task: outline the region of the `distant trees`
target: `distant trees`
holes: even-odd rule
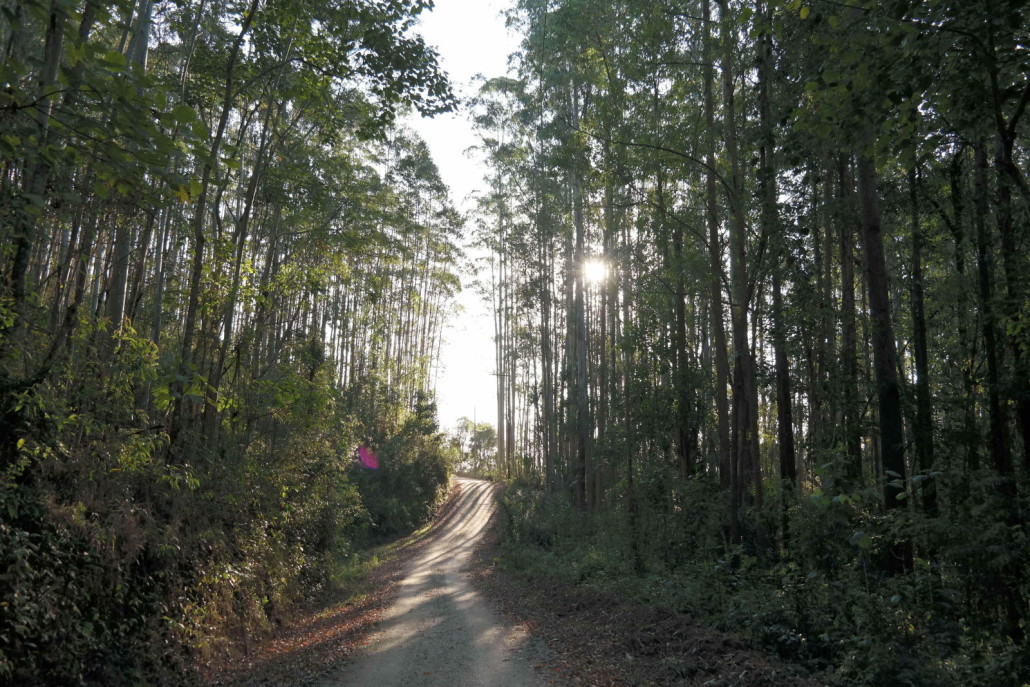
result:
[[[425,449],[418,458],[394,448],[412,492],[400,527],[427,515],[446,481],[448,461],[436,429],[411,419],[427,412],[429,381],[456,278],[460,222],[424,144],[393,124],[402,109],[441,112],[454,103],[433,52],[410,30],[423,2],[256,0],[238,3],[85,0],[80,3],[12,2],[0,18],[0,246],[0,557],[7,575],[0,607],[0,676],[15,682],[148,680],[182,659],[181,649],[213,648],[233,623],[259,627],[297,595],[326,583],[334,563],[365,533],[368,517],[349,472],[350,453],[359,442],[385,446],[382,459],[391,463],[391,438],[402,432]]]
[[[1019,47],[1030,22],[1024,2],[816,3],[807,2],[524,0],[510,14],[524,33],[519,78],[490,80],[482,88],[479,119],[494,186],[485,241],[505,266],[494,286],[506,335],[498,337],[499,360],[515,360],[497,380],[515,440],[499,464],[514,475],[539,479],[583,511],[624,512],[626,555],[656,569],[688,564],[690,544],[691,514],[699,502],[719,504],[721,556],[755,555],[769,566],[781,556],[813,565],[812,519],[830,541],[853,542],[834,559],[844,569],[861,559],[872,577],[930,568],[973,595],[955,622],[982,629],[1000,621],[1008,641],[1022,642],[1027,618],[1024,504],[1030,475],[1025,433],[1027,242],[1017,228],[1027,223],[1027,54]],[[942,534],[961,523],[990,522],[990,539],[963,548]],[[972,551],[997,551],[989,574],[944,573],[970,567]],[[584,263],[603,258],[608,274],[600,283],[585,283]]]
[[[459,473],[475,476],[488,476],[496,466],[496,457],[497,435],[493,426],[484,422],[476,423],[466,417],[460,417],[452,437],[452,442],[458,452],[458,462],[456,468]]]

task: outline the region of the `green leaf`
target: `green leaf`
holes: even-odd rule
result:
[[[871,536],[862,530],[857,531],[850,537],[849,542],[853,545],[857,546],[862,549],[866,549],[870,548],[872,541]]]
[[[117,51],[109,51],[103,56],[101,61],[107,66],[117,69],[124,69],[127,63],[125,55]]]
[[[801,19],[806,20],[809,16],[810,10],[807,6],[801,8],[799,14]]]
[[[188,124],[194,122],[196,119],[196,113],[192,108],[187,105],[181,104],[176,106],[171,110],[170,115],[174,121],[180,124]]]

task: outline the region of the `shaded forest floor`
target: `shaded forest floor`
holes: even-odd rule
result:
[[[546,643],[548,658],[536,667],[544,681],[560,685],[683,685],[773,687],[798,685],[808,687],[824,684],[801,668],[756,650],[731,635],[698,625],[685,615],[662,609],[625,603],[613,596],[551,579],[535,578],[510,571],[498,564],[500,553],[496,529],[492,526],[470,562],[470,580],[513,624],[524,625],[530,634]],[[247,641],[242,635],[233,641],[231,650],[198,666],[197,683],[211,687],[262,687],[274,685],[315,685],[334,673],[365,643],[396,594],[398,583],[435,528],[431,527],[381,549],[379,563],[356,587],[296,610],[274,633],[259,641]],[[454,504],[454,490],[436,520],[441,521]]]
[[[560,684],[592,686],[651,685],[696,685],[708,687],[815,687],[826,684],[804,668],[752,648],[735,636],[700,625],[688,616],[665,609],[627,603],[612,595],[550,578],[528,576],[507,570],[498,563],[501,553],[495,528],[491,528],[472,564],[473,583],[514,623],[525,623],[530,634],[543,641],[551,652],[550,660],[537,668]]]

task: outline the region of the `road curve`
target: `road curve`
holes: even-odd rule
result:
[[[483,686],[514,687],[541,685],[545,682],[534,672],[531,661],[534,652],[525,631],[506,624],[468,583],[466,567],[469,556],[486,529],[496,505],[493,485],[489,482],[457,478],[459,492],[454,503],[435,526],[421,552],[412,562],[408,575],[400,584],[397,599],[385,613],[380,627],[371,638],[367,647],[355,656],[355,660],[322,687],[421,687],[479,687]]]

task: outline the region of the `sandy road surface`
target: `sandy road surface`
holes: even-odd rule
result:
[[[400,585],[397,599],[384,615],[380,629],[372,637],[367,648],[355,656],[355,661],[331,680],[323,683],[323,687],[364,687],[418,686],[477,687],[486,686],[513,687],[545,684],[532,668],[535,649],[525,631],[507,625],[469,585],[465,570],[469,555],[484,532],[496,505],[493,485],[487,482],[458,478],[460,492],[455,503],[437,524],[423,552],[412,561],[409,573]]]

